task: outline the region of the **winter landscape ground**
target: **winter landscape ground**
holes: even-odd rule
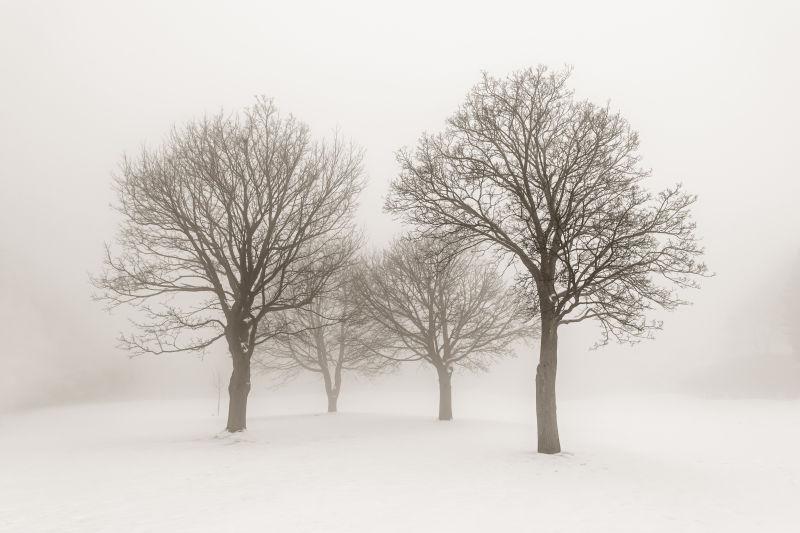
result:
[[[248,430],[240,434],[221,433],[224,417],[214,417],[215,403],[207,399],[74,405],[19,412],[0,416],[0,532],[149,532],[306,531],[311,532],[398,531],[476,532],[480,531],[791,532],[800,524],[800,401],[696,399],[680,396],[619,397],[561,402],[560,414],[566,451],[554,457],[536,453],[533,417],[517,408],[498,421],[496,411],[506,406],[471,405],[453,422],[439,422],[421,405],[410,405],[405,413],[384,414],[392,400],[352,403],[371,406],[372,412],[315,413],[314,397],[303,396],[277,406],[268,404],[269,397],[254,398]]]

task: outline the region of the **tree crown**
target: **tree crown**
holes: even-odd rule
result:
[[[361,186],[361,151],[342,142],[338,137],[329,143],[312,141],[307,126],[292,117],[282,118],[271,101],[263,98],[237,115],[218,114],[174,129],[159,149],[144,149],[137,158],[125,158],[115,184],[122,223],[115,247],[106,246],[105,271],[93,281],[111,306],[127,303],[138,307],[143,318],[136,320],[139,333],[121,338],[123,346],[139,354],[203,349],[224,336],[247,353],[275,332],[256,327],[270,313],[307,304],[323,288],[328,276],[353,254],[352,212]]]
[[[656,307],[671,309],[685,302],[675,289],[697,286],[697,278],[707,273],[689,210],[696,199],[678,185],[653,195],[643,187],[650,172],[640,166],[638,135],[618,112],[576,99],[567,85],[569,70],[553,72],[542,66],[513,73],[503,80],[485,74],[439,135],[423,135],[415,151],[401,150],[397,155],[402,171],[394,181],[385,208],[419,227],[421,233],[471,246],[489,245],[517,259],[521,285],[535,298],[544,316],[556,325],[596,318],[603,328],[602,343],[611,336],[628,341],[647,336],[661,324],[647,321],[645,312]]]
[[[356,286],[373,326],[362,339],[374,352],[396,361],[425,360],[441,368],[459,365],[483,369],[496,357],[510,354],[511,343],[534,330],[525,326],[524,313],[513,292],[506,288],[502,278],[493,265],[481,261],[472,254],[454,254],[431,239],[413,239],[405,237],[397,240],[383,253],[373,255],[362,264],[357,277]]]

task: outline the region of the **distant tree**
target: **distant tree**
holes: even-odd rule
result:
[[[538,451],[553,454],[561,451],[557,425],[555,390],[558,326],[593,319],[602,327],[601,345],[611,337],[628,342],[649,336],[661,323],[646,320],[646,312],[654,308],[672,309],[685,302],[675,293],[676,288],[697,286],[696,278],[706,273],[689,210],[696,199],[677,186],[652,195],[642,187],[649,173],[640,166],[638,135],[619,114],[585,101],[576,101],[567,86],[569,71],[551,72],[541,67],[517,72],[502,80],[485,74],[439,135],[423,135],[415,151],[400,150],[397,157],[403,170],[393,182],[386,209],[421,228],[421,233],[469,247],[488,245],[516,260],[523,288],[535,299],[540,311],[541,343],[536,378]]]
[[[234,117],[220,113],[173,130],[160,149],[144,149],[138,159],[125,158],[116,185],[122,224],[116,247],[108,247],[104,273],[93,280],[110,306],[130,304],[140,309],[136,333],[121,336],[121,345],[135,353],[165,353],[203,350],[221,338],[227,342],[233,368],[228,389],[230,397],[227,430],[233,432],[246,428],[246,404],[251,385],[251,358],[255,347],[280,332],[261,323],[274,313],[308,305],[324,287],[328,279],[353,253],[351,216],[361,185],[361,151],[334,139],[331,143],[312,142],[307,126],[292,117],[282,118],[270,100],[263,99]]]
[[[786,280],[781,283],[781,291],[776,292],[765,286],[758,287],[761,296],[748,306],[748,313],[754,305],[765,310],[761,318],[773,325],[768,329],[773,329],[777,325],[775,333],[786,342],[787,346],[795,360],[800,364],[800,328],[797,323],[800,319],[800,278],[795,274],[800,266],[800,253],[795,251],[794,256],[784,263],[784,267],[772,276],[766,277],[765,282],[770,286],[774,285],[774,279]]]
[[[222,376],[220,372],[216,367],[212,371],[212,383],[216,391],[217,395],[217,401],[216,416],[219,416],[220,413],[221,397],[223,386],[223,381]]]
[[[522,325],[523,311],[518,299],[505,287],[502,277],[492,266],[466,254],[454,255],[430,239],[405,239],[396,240],[388,250],[369,259],[361,266],[355,285],[372,327],[362,333],[360,341],[374,353],[395,362],[422,361],[436,368],[439,385],[439,420],[452,420],[452,374],[455,366],[484,370],[496,357],[508,355],[512,342],[521,337],[525,329]]]
[[[327,409],[329,413],[337,412],[343,371],[371,375],[379,372],[388,366],[385,360],[379,357],[359,341],[367,324],[367,319],[364,315],[364,306],[355,292],[346,271],[333,278],[331,287],[314,298],[309,305],[287,311],[282,315],[287,324],[282,328],[286,333],[273,337],[271,341],[259,347],[256,356],[258,367],[268,373],[277,373],[288,378],[303,370],[321,374],[327,398]]]

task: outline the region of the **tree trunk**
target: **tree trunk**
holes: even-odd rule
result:
[[[555,387],[557,364],[557,323],[553,319],[542,316],[542,329],[540,345],[540,356],[536,376],[536,404],[538,447],[538,453],[554,454],[561,452],[557,422]]]
[[[439,420],[447,421],[452,420],[452,388],[451,369],[444,368],[438,369],[440,398],[439,399]]]
[[[241,355],[233,355],[233,370],[228,388],[230,396],[227,426],[227,431],[232,432],[238,432],[246,429],[246,416],[248,395],[251,387],[250,378],[250,362],[248,357]]]
[[[340,380],[339,378],[334,385],[333,379],[327,366],[327,360],[320,359],[320,367],[324,382],[326,395],[328,399],[328,405],[327,412],[332,413],[337,412],[337,405],[339,392]]]
[[[331,392],[328,395],[328,404],[327,413],[333,413],[337,412],[338,394]]]

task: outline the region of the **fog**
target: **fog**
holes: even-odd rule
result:
[[[74,401],[213,394],[212,368],[229,372],[222,344],[205,355],[142,356],[134,359],[116,348],[116,335],[128,326],[125,309],[110,314],[91,298],[90,274],[101,269],[104,243],[114,238],[111,181],[123,154],[158,145],[172,125],[222,109],[233,111],[253,102],[254,95],[272,96],[280,109],[308,122],[316,136],[330,136],[335,129],[365,148],[368,183],[358,215],[371,246],[380,247],[400,228],[381,208],[389,180],[398,172],[394,151],[414,144],[422,131],[437,132],[484,70],[497,76],[532,65],[574,66],[572,84],[578,96],[600,103],[611,102],[640,132],[644,165],[653,169],[653,190],[679,181],[700,197],[694,211],[713,277],[703,281],[701,290],[685,294],[694,304],[664,315],[664,329],[651,342],[589,350],[599,331],[591,325],[561,329],[560,396],[649,391],[751,397],[791,397],[800,392],[800,354],[792,351],[790,336],[796,328],[800,247],[797,173],[793,156],[798,140],[800,76],[796,58],[800,9],[795,3],[671,2],[656,7],[639,2],[466,3],[403,2],[384,7],[374,2],[130,2],[123,4],[97,1],[0,3],[0,410]],[[531,393],[535,364],[533,341],[485,375],[459,374],[455,395],[478,394]],[[355,389],[435,392],[431,371],[409,368],[397,375],[352,383]],[[253,394],[274,394],[267,376],[258,376]],[[310,377],[288,389],[313,388]]]

